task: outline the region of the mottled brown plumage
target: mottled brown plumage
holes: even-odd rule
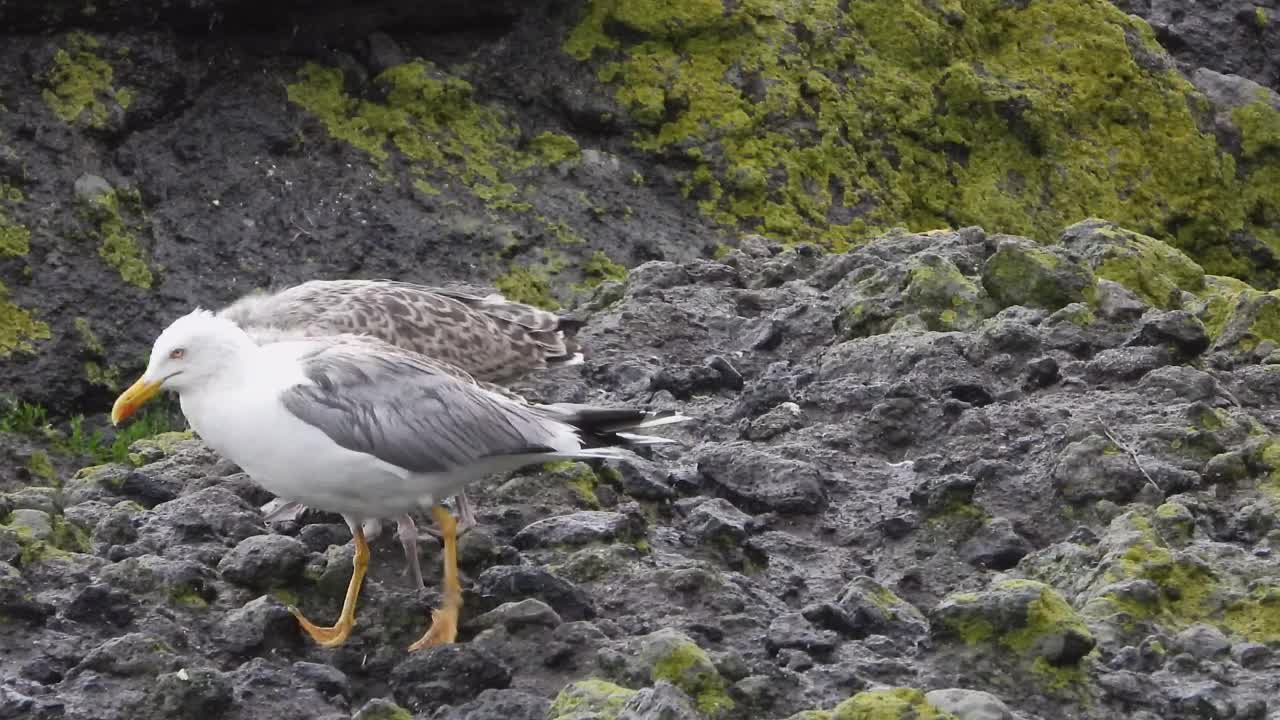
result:
[[[497,294],[482,296],[459,291],[388,280],[313,280],[275,293],[245,296],[218,313],[247,329],[275,330],[312,336],[345,333],[365,333],[395,345],[455,365],[480,381],[505,382],[545,367],[575,363],[582,359],[572,335],[580,323],[538,308],[508,300]]]

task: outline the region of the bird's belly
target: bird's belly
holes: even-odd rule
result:
[[[314,508],[359,517],[392,517],[415,509],[424,495],[433,494],[429,478],[414,475],[371,456],[342,448],[320,430],[299,420],[277,403],[246,395],[239,398],[220,398],[218,408],[235,408],[234,417],[224,412],[212,412],[200,403],[183,403],[183,409],[194,429],[211,448],[238,465],[257,483],[272,493]]]

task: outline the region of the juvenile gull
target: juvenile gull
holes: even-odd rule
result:
[[[330,627],[316,626],[291,607],[304,630],[323,646],[343,644],[354,626],[355,606],[370,556],[361,525],[361,518],[395,517],[420,507],[429,509],[441,528],[443,537],[443,601],[426,633],[410,649],[455,641],[462,598],[457,572],[455,519],[439,502],[485,476],[551,460],[627,457],[626,447],[667,443],[672,440],[630,432],[690,419],[679,415],[658,415],[631,408],[605,408],[570,404],[528,405],[445,373],[423,356],[368,337],[345,341],[325,337],[258,344],[239,325],[201,309],[175,320],[155,341],[145,373],[114,402],[111,419],[117,423],[164,388],[177,392],[186,419],[205,442],[276,495],[295,498],[309,506],[341,514],[351,530],[356,548],[353,572],[338,622]]]
[[[248,294],[219,311],[218,315],[236,322],[261,344],[304,336],[313,337],[349,333],[366,334],[437,360],[441,368],[483,383],[509,382],[533,370],[580,363],[583,358],[573,336],[580,322],[529,305],[513,302],[496,293],[486,295],[392,280],[313,280],[275,292]],[[417,528],[410,514],[395,519],[412,581],[423,585],[417,550]],[[279,498],[268,505],[268,522],[297,517],[306,507],[290,498]],[[459,519],[459,534],[477,525],[474,511],[465,491],[455,498]],[[370,540],[381,531],[380,519],[366,520],[365,531]],[[440,530],[428,528],[430,534],[440,537]]]

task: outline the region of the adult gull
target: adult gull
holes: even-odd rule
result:
[[[462,598],[457,572],[456,519],[439,503],[482,477],[552,460],[628,457],[628,447],[675,442],[635,431],[690,419],[681,415],[571,404],[524,404],[443,371],[423,356],[370,337],[299,339],[260,344],[232,321],[199,309],[174,321],[155,341],[145,373],[116,399],[111,415],[116,423],[163,389],[176,391],[189,424],[210,447],[237,464],[269,491],[345,517],[356,547],[353,571],[338,621],[331,627],[316,626],[294,607],[289,608],[306,632],[323,646],[345,643],[354,625],[356,603],[370,557],[360,521],[364,518],[396,517],[417,508],[429,508],[443,533],[443,600],[425,634],[410,649],[455,641]]]

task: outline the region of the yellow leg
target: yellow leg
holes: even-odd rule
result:
[[[432,611],[432,623],[422,638],[408,647],[411,652],[430,646],[453,643],[456,638],[459,615],[462,604],[462,589],[458,578],[456,542],[457,521],[445,508],[437,504],[432,507],[432,513],[442,533],[443,547],[443,603],[441,608]]]
[[[368,565],[370,552],[362,530],[357,524],[352,531],[355,544],[355,553],[353,561],[353,573],[350,580],[338,622],[330,627],[320,627],[311,622],[295,607],[289,605],[288,609],[299,622],[303,630],[323,647],[335,647],[344,643],[348,638],[355,624],[355,612],[357,600]]]

